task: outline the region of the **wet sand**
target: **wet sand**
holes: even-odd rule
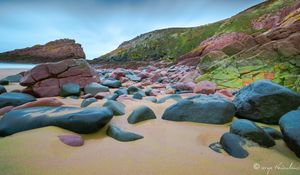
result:
[[[143,135],[144,139],[139,140],[132,142],[120,142],[109,137],[105,133],[106,127],[94,134],[82,135],[85,140],[85,144],[81,147],[70,147],[60,142],[57,136],[62,134],[73,133],[56,127],[48,127],[22,132],[0,139],[0,175],[57,175],[78,174],[97,175],[101,174],[112,175],[195,175],[203,174],[208,175],[228,174],[229,175],[247,175],[258,174],[265,175],[268,173],[266,169],[271,167],[269,174],[299,174],[300,170],[278,170],[275,166],[280,164],[288,167],[292,162],[294,167],[300,167],[299,159],[287,148],[282,140],[276,141],[276,146],[271,148],[251,147],[247,148],[249,155],[246,159],[237,159],[232,157],[225,153],[217,153],[211,150],[208,145],[219,140],[222,134],[229,131],[229,124],[223,125],[215,125],[185,122],[175,122],[162,120],[161,118],[163,111],[176,101],[170,100],[162,104],[136,100],[126,100],[122,102],[126,105],[126,114],[122,116],[117,116],[112,119],[111,123],[123,129]],[[146,121],[132,125],[127,122],[127,118],[133,109],[142,104],[146,105],[153,109],[158,119]],[[67,98],[61,100],[66,104],[70,106],[80,106],[82,99],[75,99]],[[98,101],[90,106],[102,106],[105,100],[98,100]],[[0,77],[3,73],[0,69]],[[278,126],[272,126],[278,129]]]

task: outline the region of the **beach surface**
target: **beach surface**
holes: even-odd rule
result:
[[[57,136],[70,133],[77,134],[57,127],[48,127],[21,132],[4,138],[0,138],[0,175],[47,175],[54,174],[58,175],[77,174],[97,175],[101,174],[112,175],[192,175],[206,174],[208,175],[227,174],[233,175],[272,174],[280,175],[283,174],[294,175],[299,174],[300,169],[292,169],[287,167],[299,168],[300,164],[299,160],[292,151],[290,151],[282,140],[276,141],[276,146],[269,148],[264,148],[256,146],[248,147],[249,156],[244,159],[233,158],[226,153],[217,153],[210,149],[209,145],[214,142],[218,142],[223,133],[228,132],[230,123],[223,125],[218,125],[184,122],[177,122],[162,120],[161,117],[166,108],[175,103],[172,99],[161,104],[157,104],[143,100],[137,100],[127,99],[122,101],[126,106],[126,114],[122,116],[116,116],[109,122],[125,130],[134,132],[144,136],[143,139],[131,142],[120,142],[105,135],[106,127],[93,134],[81,135],[85,141],[84,145],[80,147],[71,147],[62,143]],[[137,124],[128,124],[127,118],[134,108],[141,105],[149,106],[155,113],[158,119],[145,121]],[[82,99],[62,98],[57,97],[68,106],[80,106]],[[15,69],[0,69],[0,78],[18,73],[25,70]],[[10,90],[23,88],[17,84],[12,84],[5,87]],[[106,100],[99,100],[90,106],[101,106]],[[279,130],[278,126],[270,126],[273,127]]]

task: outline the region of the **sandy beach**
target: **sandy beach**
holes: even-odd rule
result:
[[[229,123],[225,125],[217,125],[186,122],[174,122],[161,119],[162,114],[167,107],[176,102],[171,99],[162,104],[157,104],[143,100],[125,100],[121,102],[126,105],[126,114],[122,116],[116,116],[112,119],[111,123],[123,129],[144,135],[144,139],[139,140],[132,142],[120,142],[109,137],[105,133],[106,127],[93,134],[82,135],[85,141],[84,147],[70,147],[60,142],[57,136],[73,132],[55,127],[48,127],[22,132],[0,139],[0,163],[1,175],[40,175],[55,174],[59,175],[68,174],[101,174],[118,175],[116,174],[145,175],[163,175],[230,174],[234,175],[247,174],[268,174],[299,174],[299,170],[294,170],[278,169],[279,166],[289,167],[291,163],[293,167],[300,167],[300,162],[293,152],[288,149],[282,140],[276,141],[276,146],[268,149],[256,146],[248,147],[249,157],[242,159],[233,158],[226,153],[217,153],[213,151],[208,147],[211,143],[219,141],[222,134],[229,131]],[[126,121],[128,116],[134,108],[143,104],[149,106],[155,113],[158,119],[154,120],[145,121],[138,124],[130,124]],[[64,102],[67,106],[80,106],[82,99],[65,98],[60,100]],[[0,70],[0,78],[14,74],[23,70],[10,70]],[[13,84],[5,87],[10,90],[21,87],[17,84]],[[99,100],[90,106],[101,106],[106,100]],[[277,125],[272,127],[279,129]]]

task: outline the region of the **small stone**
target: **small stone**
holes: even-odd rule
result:
[[[135,108],[131,114],[129,115],[128,119],[127,119],[130,124],[134,124],[139,122],[152,119],[156,119],[156,116],[152,109],[148,108],[150,107],[144,106],[140,106],[136,108]]]
[[[245,158],[250,154],[242,147],[243,141],[241,137],[235,134],[230,133],[226,132],[228,133],[223,134],[220,140],[220,143],[225,151],[230,155],[236,158]]]
[[[131,132],[125,131],[115,126],[111,125],[110,125],[107,130],[106,133],[109,136],[117,140],[122,142],[126,142],[138,140],[144,138],[143,136],[136,134]]]
[[[60,141],[69,146],[77,147],[78,146],[82,146],[84,143],[84,141],[82,137],[77,135],[59,135],[58,137]]]

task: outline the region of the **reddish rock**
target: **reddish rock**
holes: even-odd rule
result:
[[[129,79],[126,77],[120,77],[119,80],[121,83],[124,83],[128,81]]]
[[[107,95],[111,94],[111,92],[98,92],[95,96],[96,99],[102,99]]]
[[[82,99],[87,99],[88,98],[95,97],[91,94],[89,93],[81,96]]]
[[[126,76],[124,72],[125,71],[123,71],[120,69],[116,69],[111,73],[110,77],[115,79],[120,80],[121,77],[125,77]]]
[[[195,83],[191,82],[178,82],[173,86],[178,90],[193,90],[195,87]]]
[[[151,91],[149,95],[152,96],[156,96],[160,94],[160,90],[156,89],[155,89],[151,90]]]
[[[75,83],[79,84],[81,88],[90,83],[95,82],[100,82],[99,78],[97,75],[95,70],[83,59],[70,59],[54,63],[46,63],[38,65],[32,69],[26,72],[24,76],[20,81],[20,85],[32,87],[33,92],[39,97],[47,97],[58,96],[60,92],[60,87],[65,84],[70,83]]]
[[[0,109],[0,116],[5,114],[6,113],[10,111],[15,107],[13,106],[7,106]]]
[[[72,146],[82,146],[84,143],[84,141],[82,137],[78,135],[59,135],[58,137],[60,141],[67,145]]]
[[[61,106],[65,104],[58,99],[56,98],[39,98],[41,99],[37,99],[37,101],[30,102],[16,107],[12,110],[19,109],[27,108],[31,107],[44,106]]]
[[[194,88],[193,91],[195,93],[208,94],[206,95],[211,94],[212,94],[216,92],[217,85],[215,83],[208,81],[202,81],[198,83],[197,83]]]
[[[228,97],[233,97],[232,91],[229,89],[222,89],[216,92],[219,92],[217,93],[224,95]]]
[[[82,48],[80,44],[76,43],[75,40],[65,39],[61,39],[59,40],[51,41],[44,45],[36,45],[32,47],[23,49],[19,49],[7,52],[1,53],[0,56],[0,60],[7,62],[41,63],[48,62],[55,62],[67,59],[76,59],[85,58],[85,55]],[[37,80],[41,77],[45,76],[45,74],[41,74],[39,77],[38,75],[36,80]]]
[[[194,71],[189,72],[184,75],[179,81],[180,82],[190,82],[194,81],[194,79],[198,77],[199,75],[200,77],[200,72],[199,74],[198,70],[194,70]]]

